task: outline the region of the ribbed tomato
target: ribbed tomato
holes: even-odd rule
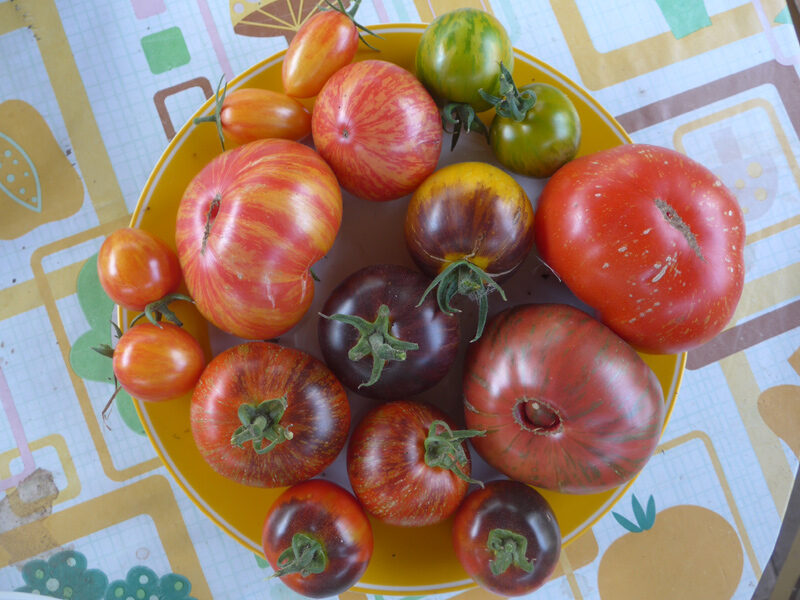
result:
[[[208,464],[220,474],[245,485],[268,487],[289,486],[317,475],[333,461],[345,444],[350,424],[350,411],[344,388],[322,362],[299,350],[267,342],[250,342],[227,349],[211,360],[200,377],[192,396],[190,418],[192,434],[199,451]]]
[[[486,430],[486,436],[472,439],[475,450],[490,464],[513,479],[533,485],[566,493],[591,493],[610,489],[626,482],[638,473],[650,457],[659,439],[665,416],[663,394],[656,375],[631,347],[608,328],[582,311],[566,304],[527,304],[507,309],[491,319],[482,338],[470,347],[465,364],[463,387],[465,423],[469,429]]]
[[[312,135],[317,150],[331,166],[343,188],[363,199],[381,201],[396,199],[412,192],[435,168],[439,159],[443,134],[437,106],[426,90],[412,74],[396,64],[379,60],[368,60],[344,66],[329,79],[317,97],[312,115]]]
[[[332,171],[314,150],[295,141],[271,139],[249,143],[217,156],[190,182],[179,205],[176,227],[177,250],[187,287],[199,310],[206,319],[224,331],[246,339],[269,339],[286,332],[305,314],[312,300],[314,287],[310,267],[330,250],[338,231],[342,215],[341,191]]]

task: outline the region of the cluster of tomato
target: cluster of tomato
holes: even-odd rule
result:
[[[290,45],[283,63],[284,93],[248,88],[219,96],[213,116],[221,138],[238,146],[217,156],[194,177],[181,199],[176,222],[176,252],[143,230],[122,229],[108,237],[99,254],[100,283],[114,301],[149,318],[124,332],[112,354],[118,383],[139,400],[160,401],[192,392],[190,429],[202,456],[219,474],[246,485],[288,488],[269,509],[263,529],[263,549],[277,576],[298,592],[314,597],[333,596],[358,582],[372,555],[369,515],[395,526],[428,526],[453,516],[454,551],[467,572],[483,587],[505,595],[525,594],[545,582],[557,563],[562,539],[554,513],[534,486],[570,493],[592,493],[616,487],[636,475],[653,452],[665,420],[661,384],[637,352],[680,352],[713,338],[730,319],[742,289],[744,229],[736,199],[707,169],[674,151],[635,143],[575,159],[581,134],[577,110],[563,91],[540,82],[517,88],[512,79],[514,51],[501,24],[486,12],[464,8],[440,16],[427,27],[416,51],[415,74],[383,59],[352,62],[361,36],[352,16],[357,4],[348,12],[340,5],[309,18]],[[314,291],[312,266],[329,252],[342,222],[342,188],[365,201],[390,201],[410,194],[404,227],[405,244],[418,269],[386,264],[366,266],[342,280],[325,301],[317,326],[323,362],[298,349],[270,341],[250,341],[222,351],[206,365],[200,345],[181,328],[168,302],[191,299],[207,322],[241,339],[270,340],[291,330],[308,311]],[[519,268],[535,245],[541,258],[595,315],[564,304],[520,304],[487,319],[490,293],[506,300],[501,283]],[[456,362],[461,337],[456,295],[477,303],[477,321],[463,367],[464,431],[435,405],[408,399],[438,384]],[[524,190],[508,172],[484,162],[465,162],[437,168],[445,132],[482,131],[500,165],[524,176],[549,177],[535,211]],[[346,446],[351,494],[339,485],[316,478]],[[467,439],[486,462],[510,479],[484,483],[473,479]],[[380,401],[349,434],[351,415],[345,388]],[[488,128],[475,114],[495,107]],[[296,99],[315,97],[312,113]],[[297,142],[311,133],[315,149]],[[174,294],[183,279],[190,296]]]

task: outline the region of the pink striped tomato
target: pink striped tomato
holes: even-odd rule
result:
[[[504,310],[491,320],[480,340],[471,346],[466,359],[463,386],[466,427],[486,431],[486,436],[471,439],[476,451],[490,464],[511,478],[532,485],[567,493],[592,493],[610,489],[624,483],[637,474],[651,456],[660,437],[665,414],[662,390],[654,373],[632,348],[608,328],[584,312],[566,304],[527,304]]]
[[[180,202],[176,225],[176,245],[187,288],[202,315],[221,330],[246,339],[268,339],[286,332],[305,314],[312,300],[314,289],[310,267],[329,251],[338,232],[342,215],[341,191],[332,171],[314,150],[291,140],[269,139],[249,143],[219,155],[201,170],[189,184]]]
[[[400,66],[382,60],[368,60],[350,64],[337,71],[327,82],[317,97],[312,116],[312,135],[317,150],[331,166],[343,188],[360,198],[376,201],[392,200],[410,193],[435,169],[439,159],[443,135],[439,113],[435,102],[415,77]]]

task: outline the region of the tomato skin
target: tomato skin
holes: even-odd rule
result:
[[[159,300],[168,294],[176,291],[181,281],[181,269],[176,254],[167,244],[147,231],[130,227],[119,229],[113,232],[104,240],[99,251],[97,265],[99,279],[102,287],[111,300],[126,309],[140,312],[144,310],[147,304]]]
[[[358,48],[359,39],[358,30],[349,16],[336,10],[320,11],[308,19],[300,28],[290,43],[285,55],[282,67],[282,80],[284,89],[289,96],[300,98],[309,98],[318,94],[327,80],[337,71],[352,61]]]
[[[222,475],[245,485],[267,487],[280,487],[294,484],[319,474],[334,460],[345,444],[350,422],[350,409],[344,389],[324,364],[302,351],[267,342],[249,342],[227,349],[212,359],[203,372],[192,396],[190,416],[192,435],[202,456],[213,469]],[[254,405],[286,395],[287,407],[279,423],[292,433],[293,437],[280,443],[266,454],[257,454],[249,441],[240,448],[231,444],[231,436],[242,424],[236,412],[243,403]]]
[[[431,22],[422,34],[415,56],[415,75],[438,101],[470,104],[478,112],[486,110],[492,105],[480,96],[479,89],[496,96],[499,92],[500,62],[513,72],[514,53],[511,42],[502,24],[490,14],[474,8],[459,8],[440,15]]]
[[[141,322],[128,329],[120,338],[113,352],[112,365],[113,371],[121,387],[138,400],[152,402],[165,401],[180,397],[191,391],[201,374],[205,365],[205,357],[201,346],[193,336],[180,327],[168,322],[162,322],[157,325],[149,322]]]
[[[486,163],[464,162],[440,168],[418,187],[408,205],[404,229],[407,246],[414,261],[423,272],[432,277],[437,275],[451,263],[462,258],[467,258],[495,278],[502,278],[513,272],[528,255],[534,243],[533,231],[534,211],[524,189],[511,177],[500,169]]]
[[[263,528],[262,544],[266,558],[275,571],[278,567],[278,558],[285,549],[291,546],[293,536],[298,532],[308,534],[322,543],[328,562],[323,572],[304,576],[298,573],[284,575],[280,578],[288,587],[301,594],[315,598],[323,598],[338,595],[357,583],[369,564],[373,550],[373,537],[370,523],[362,508],[351,494],[336,484],[322,479],[312,479],[292,486],[282,493],[269,508]]]
[[[427,466],[424,459],[424,443],[431,425],[436,420],[444,421],[453,429],[452,421],[439,409],[427,403],[404,400],[396,400],[379,405],[367,413],[351,434],[347,452],[347,471],[352,488],[361,505],[376,518],[391,525],[414,527],[430,525],[444,520],[454,512],[466,493],[469,484],[448,469]],[[472,471],[466,444],[462,444],[467,456],[466,476]]]
[[[680,353],[707,342],[723,329],[734,313],[743,289],[745,228],[742,213],[735,197],[708,168],[671,149],[641,144],[624,145],[573,160],[560,169],[548,181],[539,199],[535,227],[538,252],[576,296],[597,311],[599,319],[639,350],[651,353]],[[666,214],[674,214],[684,225],[673,225]]]
[[[580,142],[581,134],[580,119],[576,109],[566,94],[554,86],[542,83],[535,83],[521,87],[519,92],[530,91],[536,95],[536,102],[522,121],[517,121],[512,118],[495,115],[490,126],[490,144],[494,154],[500,163],[517,173],[539,178],[549,177],[564,164],[576,156]]]
[[[360,198],[373,201],[386,201],[399,198],[411,192],[435,169],[439,159],[443,135],[439,113],[434,101],[413,75],[398,65],[380,60],[367,60],[344,66],[329,79],[317,97],[312,116],[312,136],[318,152],[331,166],[343,188]]]
[[[300,102],[285,94],[271,90],[259,88],[241,88],[226,94],[220,113],[221,124],[225,137],[237,144],[242,144],[260,139],[279,138],[298,141],[310,134],[311,124],[311,113]]]
[[[318,321],[320,347],[325,361],[345,386],[368,398],[393,399],[414,395],[432,387],[446,375],[456,358],[459,344],[459,323],[456,318],[439,311],[434,298],[430,295],[420,307],[416,306],[430,282],[429,278],[415,270],[397,265],[370,265],[351,274],[336,287],[326,301],[321,312],[328,316],[339,313],[360,316],[370,322],[375,321],[380,306],[384,304],[389,308],[391,325],[389,333],[398,339],[419,344],[419,349],[407,351],[405,360],[389,360],[385,365],[378,381],[369,386],[358,387],[370,379],[373,362],[371,355],[355,362],[348,358],[348,352],[359,340],[359,332],[351,325],[323,318]]]
[[[182,197],[177,214],[176,239],[178,254],[188,290],[201,314],[219,329],[246,339],[270,339],[288,331],[305,314],[312,300],[314,288],[309,268],[330,249],[340,226],[342,214],[341,190],[332,171],[316,152],[304,145],[290,140],[269,139],[252,142],[218,155],[193,178]],[[219,199],[218,207],[214,208],[215,197]],[[207,222],[209,231],[204,243]]]
[[[554,571],[560,557],[561,541],[560,527],[549,504],[537,491],[522,483],[511,480],[497,480],[486,483],[485,487],[471,492],[464,500],[455,514],[452,529],[453,546],[457,557],[467,573],[482,587],[494,593],[504,596],[517,596],[527,594],[540,587]],[[515,565],[510,566],[504,573],[497,575],[490,570],[490,563],[496,558],[487,546],[489,533],[496,528],[508,530],[525,537],[527,541],[526,558],[534,564],[530,573]]]
[[[528,304],[506,309],[491,319],[482,338],[468,349],[465,365],[463,387],[465,423],[468,428],[487,430],[486,436],[472,439],[474,449],[490,464],[509,477],[528,484],[565,493],[584,494],[607,490],[624,483],[636,475],[649,459],[659,440],[665,416],[665,407],[661,387],[654,373],[632,348],[608,328],[579,309],[563,304]]]

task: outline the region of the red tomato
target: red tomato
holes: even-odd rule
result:
[[[357,583],[369,564],[373,550],[373,537],[370,523],[363,509],[352,495],[340,486],[325,480],[313,479],[295,485],[284,491],[270,507],[263,526],[262,543],[265,556],[275,572],[288,587],[304,596],[322,598],[338,595]]]
[[[290,43],[285,55],[282,67],[282,79],[284,89],[289,96],[304,98],[315,96],[334,73],[352,61],[357,51],[359,39],[358,29],[349,15],[337,10],[324,10],[310,17],[300,28]]]
[[[208,464],[221,475],[246,485],[266,487],[280,487],[294,484],[319,474],[334,460],[345,444],[350,424],[350,410],[344,388],[322,362],[299,350],[265,342],[252,342],[234,346],[217,355],[203,371],[192,396],[190,416],[192,435],[201,454]]]
[[[176,291],[181,281],[181,269],[176,254],[166,243],[144,230],[132,228],[122,228],[115,231],[105,239],[99,251],[97,265],[99,279],[102,287],[112,301],[128,310],[143,311],[147,304],[161,299],[168,294]]]
[[[620,146],[576,159],[558,170],[547,183],[539,199],[535,222],[535,237],[540,256],[577,297],[596,310],[599,318],[619,335],[640,350],[652,353],[680,353],[714,338],[731,319],[743,290],[745,230],[743,216],[735,197],[710,170],[674,150],[648,145],[635,144]]]
[[[333,173],[315,151],[299,143],[286,140],[271,139],[252,142],[218,155],[190,182],[178,208],[176,231],[178,254],[188,289],[202,315],[221,330],[246,339],[269,339],[286,332],[305,314],[312,300],[314,287],[309,268],[330,249],[340,226],[342,213],[341,191]]]
[[[453,513],[466,493],[471,471],[469,453],[464,440],[478,432],[455,432],[449,418],[438,409],[426,403],[399,400],[383,404],[370,411],[356,427],[351,435],[347,455],[348,476],[355,495],[367,511],[382,521],[392,525],[407,526],[426,526],[442,521]]]
[[[335,73],[325,85],[316,100],[312,116],[312,135],[317,150],[331,166],[343,188],[361,198],[376,201],[392,200],[412,192],[436,167],[440,154],[443,133],[438,109],[433,99],[413,75],[398,65],[378,60],[368,60],[347,65]]]
[[[297,141],[307,136],[311,128],[311,115],[304,105],[288,95],[271,90],[258,88],[240,88],[224,95],[220,100],[219,114],[195,118],[194,123],[208,122],[219,122],[223,136],[236,144],[242,144],[260,139],[273,138],[289,139]]]
[[[554,571],[560,557],[561,541],[560,527],[548,502],[534,489],[517,481],[497,480],[486,484],[485,488],[470,493],[464,500],[455,514],[452,531],[453,546],[457,557],[467,573],[482,587],[496,594],[507,596],[517,596],[527,594],[540,587]]]
[[[132,396],[142,401],[162,401],[177,398],[191,391],[201,374],[205,365],[205,358],[202,348],[193,336],[181,328],[171,323],[163,322],[157,325],[149,322],[142,322],[132,327],[123,334],[113,351],[112,365],[114,374],[122,388]]]
[[[631,347],[600,322],[574,307],[562,304],[528,304],[507,309],[491,319],[482,338],[470,347],[466,358],[463,385],[465,423],[468,428],[486,431],[486,436],[472,439],[475,450],[490,464],[511,478],[529,484],[566,493],[592,493],[610,489],[628,481],[640,471],[653,452],[660,437],[665,415],[662,391],[655,374]]]

